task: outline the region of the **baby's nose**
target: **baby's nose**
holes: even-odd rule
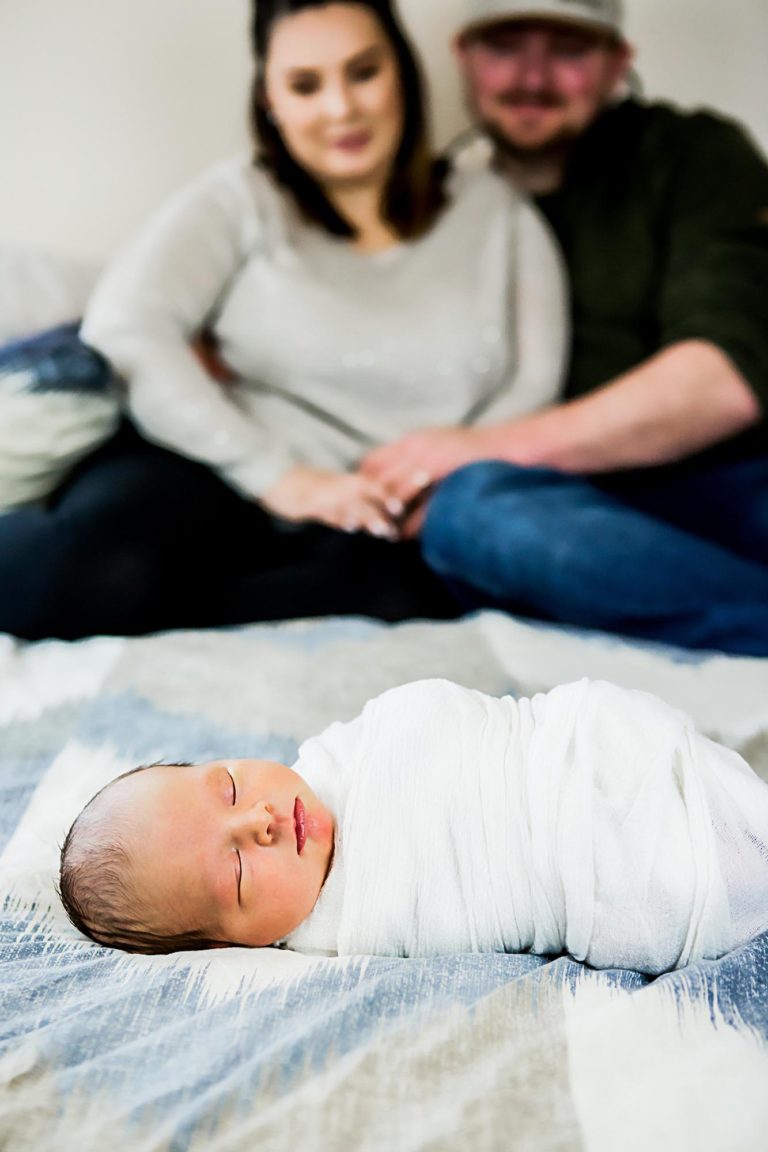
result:
[[[269,846],[275,838],[277,822],[271,805],[265,801],[261,800],[251,806],[244,815],[243,832],[252,838],[261,846]]]

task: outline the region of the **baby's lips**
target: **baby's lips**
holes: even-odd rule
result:
[[[296,838],[297,852],[300,856],[302,852],[306,841],[306,813],[303,803],[299,797],[296,797],[294,808],[294,826]]]

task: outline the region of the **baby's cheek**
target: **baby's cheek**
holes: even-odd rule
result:
[[[306,876],[304,876],[284,892],[284,901],[282,911],[285,916],[284,934],[286,934],[299,926],[311,913],[317,900],[318,893],[314,884],[308,884]]]

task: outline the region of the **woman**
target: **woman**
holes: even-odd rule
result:
[[[564,345],[563,295],[558,260],[536,215],[489,172],[445,177],[428,148],[422,87],[414,57],[387,0],[333,3],[283,0],[257,4],[254,25],[256,68],[252,107],[258,159],[224,164],[206,173],[174,200],[108,270],[89,307],[81,335],[107,358],[126,382],[129,414],[150,445],[127,432],[83,466],[48,509],[8,516],[18,537],[20,517],[28,516],[23,550],[0,564],[0,627],[27,636],[122,632],[347,612],[394,618],[455,615],[456,605],[422,563],[410,535],[430,479],[415,467],[396,495],[366,467],[378,447],[426,426],[486,426],[548,402],[557,395]],[[232,377],[226,384],[213,379],[192,347],[203,331],[211,335]],[[47,559],[35,582],[20,573],[34,555]]]

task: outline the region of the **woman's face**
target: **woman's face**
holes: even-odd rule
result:
[[[265,70],[266,101],[285,145],[295,161],[308,171],[323,187],[386,183],[402,138],[404,122],[403,100],[397,60],[392,46],[376,16],[361,3],[332,3],[282,17],[271,30]]]

